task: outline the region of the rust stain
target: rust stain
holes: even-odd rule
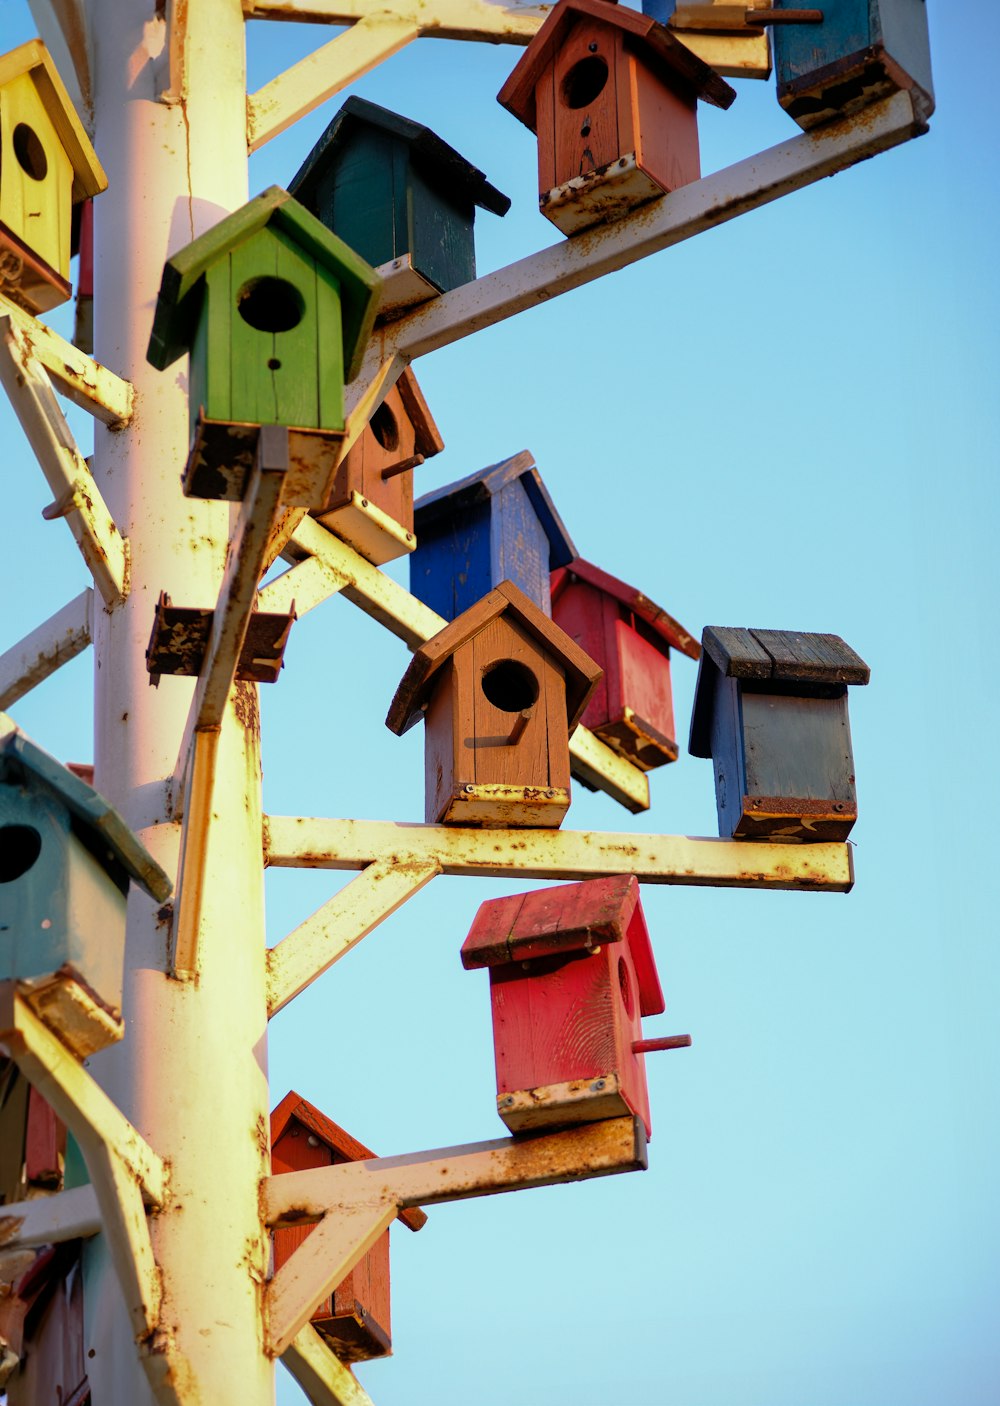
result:
[[[246,734],[255,741],[260,735],[260,722],[259,699],[256,687],[251,683],[237,679],[234,685],[233,696],[234,711]]]

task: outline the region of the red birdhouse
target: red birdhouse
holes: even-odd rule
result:
[[[425,718],[426,820],[485,826],[559,826],[570,803],[569,739],[601,674],[597,665],[511,582],[505,580],[416,651],[391,704],[385,724],[398,735]]]
[[[342,1361],[352,1363],[391,1354],[389,1234],[387,1230],[314,1314],[311,1323],[321,1333]],[[376,1155],[292,1090],[271,1113],[271,1159],[273,1175],[368,1159]],[[276,1272],[311,1231],[313,1226],[290,1226],[273,1231],[274,1267]],[[399,1217],[411,1230],[418,1230],[426,1223],[426,1215],[418,1209],[401,1211]]]
[[[645,771],[676,760],[680,751],[676,742],[669,658],[671,646],[696,660],[700,655],[700,645],[674,618],[639,591],[580,558],[551,574],[552,616],[556,623],[600,664],[604,674],[583,715],[582,722],[615,751]]]
[[[663,25],[637,11],[602,0],[558,0],[498,95],[498,101],[538,136],[540,211],[566,234],[618,218],[628,210],[700,178],[696,108],[698,98],[727,109],[735,98],[734,90]]]
[[[413,470],[443,449],[444,443],[412,371],[408,368],[389,392],[353,448],[336,469],[332,489],[324,506],[312,511],[319,521],[377,566],[415,549],[414,525]]]
[[[664,1003],[635,876],[620,875],[486,901],[480,908],[460,953],[466,969],[489,967],[499,1114],[512,1133],[629,1115],[640,1116],[649,1134],[650,1120],[643,1050],[691,1043],[687,1035],[649,1042],[641,1041],[641,1016],[662,1013]]]

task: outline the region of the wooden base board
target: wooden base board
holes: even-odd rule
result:
[[[355,1312],[320,1315],[313,1316],[312,1324],[328,1344],[342,1363],[351,1364],[392,1355],[391,1340],[380,1324],[355,1300]]]
[[[186,496],[212,500],[242,501],[257,452],[260,425],[241,422],[225,422],[208,419],[199,413],[188,460],[182,478],[183,490]],[[345,433],[343,429],[319,429],[288,427],[289,466],[282,487],[282,502],[285,506],[310,508],[321,506],[327,501],[332,490]]]
[[[633,1113],[622,1094],[618,1074],[606,1073],[591,1078],[541,1086],[531,1089],[500,1093],[497,1097],[497,1110],[500,1117],[511,1132],[516,1133],[598,1121],[625,1116]]]
[[[567,813],[570,802],[569,787],[542,788],[493,784],[467,784],[457,789],[452,795],[443,813],[427,820],[483,828],[558,828]]]
[[[857,809],[855,803],[779,797],[755,797],[743,796],[742,801],[742,814],[732,835],[733,839],[845,841],[857,819]]]
[[[591,730],[614,752],[630,762],[644,772],[677,760],[679,753],[677,744],[633,712],[631,708],[625,707],[620,718],[603,724],[593,725]]]
[[[596,225],[614,221],[636,207],[663,196],[665,192],[637,165],[635,153],[628,153],[609,165],[584,174],[540,194],[539,207],[541,213],[568,236]]]
[[[17,990],[38,1018],[81,1060],[120,1040],[124,1034],[124,1025],[119,1011],[106,1006],[97,995],[69,968],[37,982],[17,982]]]
[[[383,280],[377,318],[382,320],[392,318],[411,308],[441,295],[441,289],[427,279],[413,267],[411,255],[407,254],[400,258],[389,261],[377,267],[376,271]]]
[[[72,287],[69,281],[36,254],[12,231],[0,222],[0,291],[33,314],[45,312],[69,300],[72,295]]]
[[[353,548],[371,564],[380,565],[412,552],[416,545],[416,537],[394,519],[355,490],[351,490],[349,501],[316,519],[326,528]]]

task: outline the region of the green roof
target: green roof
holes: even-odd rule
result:
[[[173,255],[165,264],[146,358],[155,368],[163,370],[190,349],[201,305],[201,281],[205,272],[237,246],[270,225],[280,230],[305,253],[333,273],[340,284],[343,333],[343,355],[347,382],[358,373],[374,322],[381,279],[365,261],[284,190],[274,185]]]

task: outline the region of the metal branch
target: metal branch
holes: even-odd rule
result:
[[[57,390],[75,405],[114,429],[120,429],[130,422],[134,410],[135,392],[132,383],[120,377],[61,337],[48,326],[0,293],[0,314],[9,317],[38,361],[44,366]]]
[[[90,1238],[102,1229],[101,1215],[94,1187],[89,1184],[47,1196],[39,1196],[24,1202],[9,1203],[0,1208],[0,1248],[4,1252],[58,1243],[79,1238]]]
[[[40,36],[48,47],[70,95],[92,133],[92,107],[91,38],[84,0],[27,0]]]
[[[92,640],[92,614],[94,591],[87,587],[83,592],[0,656],[0,712],[8,708],[89,646]]]
[[[472,40],[526,45],[539,28],[551,6],[547,3],[535,5],[495,3],[491,0],[435,0],[426,5],[410,2],[393,6],[393,18],[415,22],[426,37]],[[243,0],[245,18],[263,20],[292,20],[331,24],[351,24],[369,17],[372,11],[371,0]]]
[[[340,1361],[311,1324],[305,1324],[282,1355],[282,1362],[300,1386],[313,1406],[373,1406],[371,1399],[349,1369]]]
[[[269,817],[265,822],[267,864],[274,867],[360,869],[375,861],[403,864],[437,861],[443,874],[573,880],[633,872],[642,882],[670,884],[848,892],[853,884],[852,848],[846,843],[771,843],[662,835],[522,829],[473,830],[468,828],[360,820]]]

